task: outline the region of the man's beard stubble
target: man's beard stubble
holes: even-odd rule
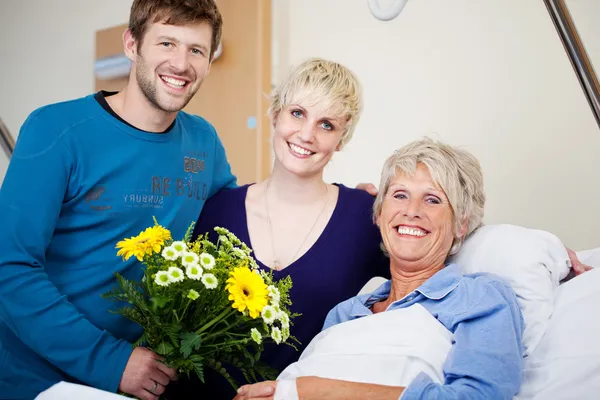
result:
[[[183,109],[189,102],[196,93],[202,82],[200,84],[196,90],[188,92],[183,99],[183,103],[179,106],[167,108],[167,106],[160,104],[158,97],[156,85],[149,75],[149,69],[141,56],[138,54],[136,61],[136,81],[144,96],[156,109],[166,112],[177,112]],[[191,81],[188,85],[192,85]]]

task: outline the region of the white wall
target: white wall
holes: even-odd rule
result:
[[[389,22],[381,22],[372,17],[364,0],[277,0],[275,14],[287,28],[288,40],[277,45],[280,71],[311,56],[325,57],[347,64],[361,79],[365,93],[365,110],[354,139],[346,149],[335,157],[326,174],[326,179],[352,185],[361,182],[377,182],[384,159],[396,148],[423,135],[429,135],[466,148],[479,157],[485,174],[487,198],[486,223],[513,223],[550,230],[575,249],[600,246],[600,200],[600,170],[597,156],[600,152],[600,133],[544,5],[541,0],[410,0],[399,18]],[[597,15],[595,25],[587,27],[600,37]],[[579,0],[579,6],[585,9],[585,1]]]
[[[95,31],[101,29],[127,22],[132,0],[48,0],[44,1],[32,0],[0,0],[0,92],[0,116],[4,121],[11,133],[16,137],[22,123],[35,108],[50,103],[87,95],[94,90],[93,64],[95,55]],[[7,161],[2,152],[0,156],[0,183],[3,179],[7,166]]]
[[[600,170],[596,156],[600,151],[600,134],[542,1],[536,0],[410,0],[401,16],[387,24],[372,17],[364,0],[273,0],[276,41],[275,77],[279,77],[290,65],[311,56],[322,56],[343,62],[358,74],[364,86],[366,107],[355,138],[327,170],[327,179],[353,185],[362,181],[376,182],[384,159],[397,147],[426,134],[466,147],[480,158],[485,172],[488,200],[486,221],[516,223],[553,231],[576,249],[600,245],[596,226],[600,220]],[[82,1],[78,0],[0,1],[0,98],[0,115],[14,135],[29,113],[38,106],[88,94],[93,90],[94,35],[96,30],[126,22],[131,0]],[[580,30],[586,44],[598,50],[599,33],[597,0],[567,0],[577,24],[582,14],[586,22]],[[0,181],[7,164],[0,158]],[[600,52],[590,49],[594,61]]]

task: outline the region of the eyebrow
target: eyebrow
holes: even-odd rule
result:
[[[326,116],[324,116],[319,118],[320,122],[321,121],[325,120],[334,122],[340,124],[344,121],[344,117]],[[286,106],[289,108],[296,108],[300,109],[305,112],[307,112],[306,108],[297,103],[293,103]]]
[[[167,41],[177,43],[181,43],[180,41],[172,37],[168,36],[159,36],[156,41],[160,42]],[[208,48],[206,46],[199,44],[192,43],[191,45],[190,43],[190,47],[199,48],[205,51],[206,52],[208,52]]]
[[[389,190],[406,190],[407,188],[405,185],[401,184],[392,184],[391,186],[390,184]],[[443,191],[430,186],[425,189],[425,191],[432,192],[433,192],[437,195],[439,195],[443,194]]]

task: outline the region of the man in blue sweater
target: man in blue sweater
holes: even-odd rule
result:
[[[197,218],[206,199],[220,189],[237,185],[214,127],[203,119],[180,111],[194,95],[209,72],[214,52],[220,40],[222,19],[213,0],[135,0],[132,5],[129,28],[123,35],[125,53],[132,61],[130,79],[125,89],[118,93],[101,92],[83,98],[43,107],[33,112],[23,125],[0,194],[0,399],[31,399],[60,380],[81,383],[112,392],[119,390],[142,399],[157,399],[174,376],[174,372],[159,362],[155,354],[144,348],[132,349],[131,343],[141,336],[141,327],[109,311],[116,305],[100,296],[115,286],[115,271],[133,279],[140,279],[142,274],[135,257],[126,263],[116,256],[115,244],[124,238],[133,236],[152,224],[153,215],[177,237],[181,237],[189,224]]]

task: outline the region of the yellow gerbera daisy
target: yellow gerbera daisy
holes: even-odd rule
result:
[[[141,263],[145,255],[150,255],[153,253],[159,253],[166,240],[171,240],[171,235],[170,231],[159,225],[148,228],[135,237],[127,238],[117,243],[116,248],[119,249],[116,256],[121,256],[123,260],[127,260],[134,255]]]
[[[226,288],[230,294],[228,298],[233,301],[232,307],[242,312],[247,311],[251,318],[255,318],[259,317],[262,310],[268,303],[268,291],[267,286],[260,275],[253,272],[247,267],[236,267],[230,274],[230,278],[226,281],[227,285]]]

